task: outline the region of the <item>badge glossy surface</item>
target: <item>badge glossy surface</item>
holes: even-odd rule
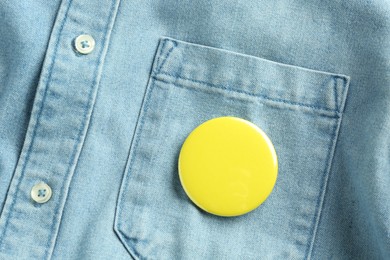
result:
[[[185,191],[191,200],[198,206],[209,213],[221,216],[238,216],[254,210],[269,196],[276,182],[278,168],[276,152],[270,140],[262,130],[251,122],[235,117],[218,117],[205,122],[193,130],[184,142],[180,154],[178,163],[180,180]]]

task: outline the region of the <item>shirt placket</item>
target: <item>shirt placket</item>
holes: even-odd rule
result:
[[[0,251],[20,256],[28,254],[35,259],[50,258],[53,251],[72,177],[83,145],[93,109],[111,33],[120,0],[85,1],[81,0],[64,0],[61,4],[52,32],[41,74],[22,151],[10,185],[0,222]]]

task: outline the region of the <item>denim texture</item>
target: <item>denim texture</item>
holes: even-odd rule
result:
[[[0,259],[389,259],[390,252],[390,4],[387,0],[319,1],[288,0],[266,1],[142,1],[112,0],[90,1],[75,0],[39,1],[2,1],[0,5]],[[269,198],[257,209],[243,216],[230,218],[213,216],[196,207],[188,198],[180,184],[177,169],[177,161],[181,146],[188,134],[201,123],[218,116],[236,116],[250,121],[262,128],[272,141],[278,154],[279,172],[275,187]],[[41,180],[49,184],[54,194],[47,203],[37,204],[30,197],[31,188]],[[73,47],[74,39],[81,34],[91,34],[97,42],[94,51],[87,55],[78,54]]]

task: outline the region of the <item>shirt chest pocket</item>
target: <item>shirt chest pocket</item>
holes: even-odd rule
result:
[[[131,255],[136,258],[167,259],[239,259],[280,258],[304,258],[308,254],[318,221],[337,137],[348,86],[348,77],[281,64],[258,58],[222,50],[164,38],[160,42],[134,136],[117,206],[115,229],[120,239]],[[185,139],[192,130],[205,121],[219,116],[234,116],[249,120],[263,129],[271,139],[278,155],[279,165],[278,179],[271,195],[260,207],[246,215],[230,218],[214,216],[203,211],[190,202],[180,184],[177,163],[180,149]]]

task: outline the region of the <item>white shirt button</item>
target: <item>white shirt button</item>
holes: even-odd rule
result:
[[[94,49],[95,45],[95,41],[93,37],[89,35],[81,35],[77,37],[74,42],[74,46],[77,52],[81,54],[87,54],[91,53]]]
[[[51,199],[52,193],[50,186],[43,182],[40,182],[32,187],[31,193],[31,197],[35,202],[40,203],[44,203]]]

